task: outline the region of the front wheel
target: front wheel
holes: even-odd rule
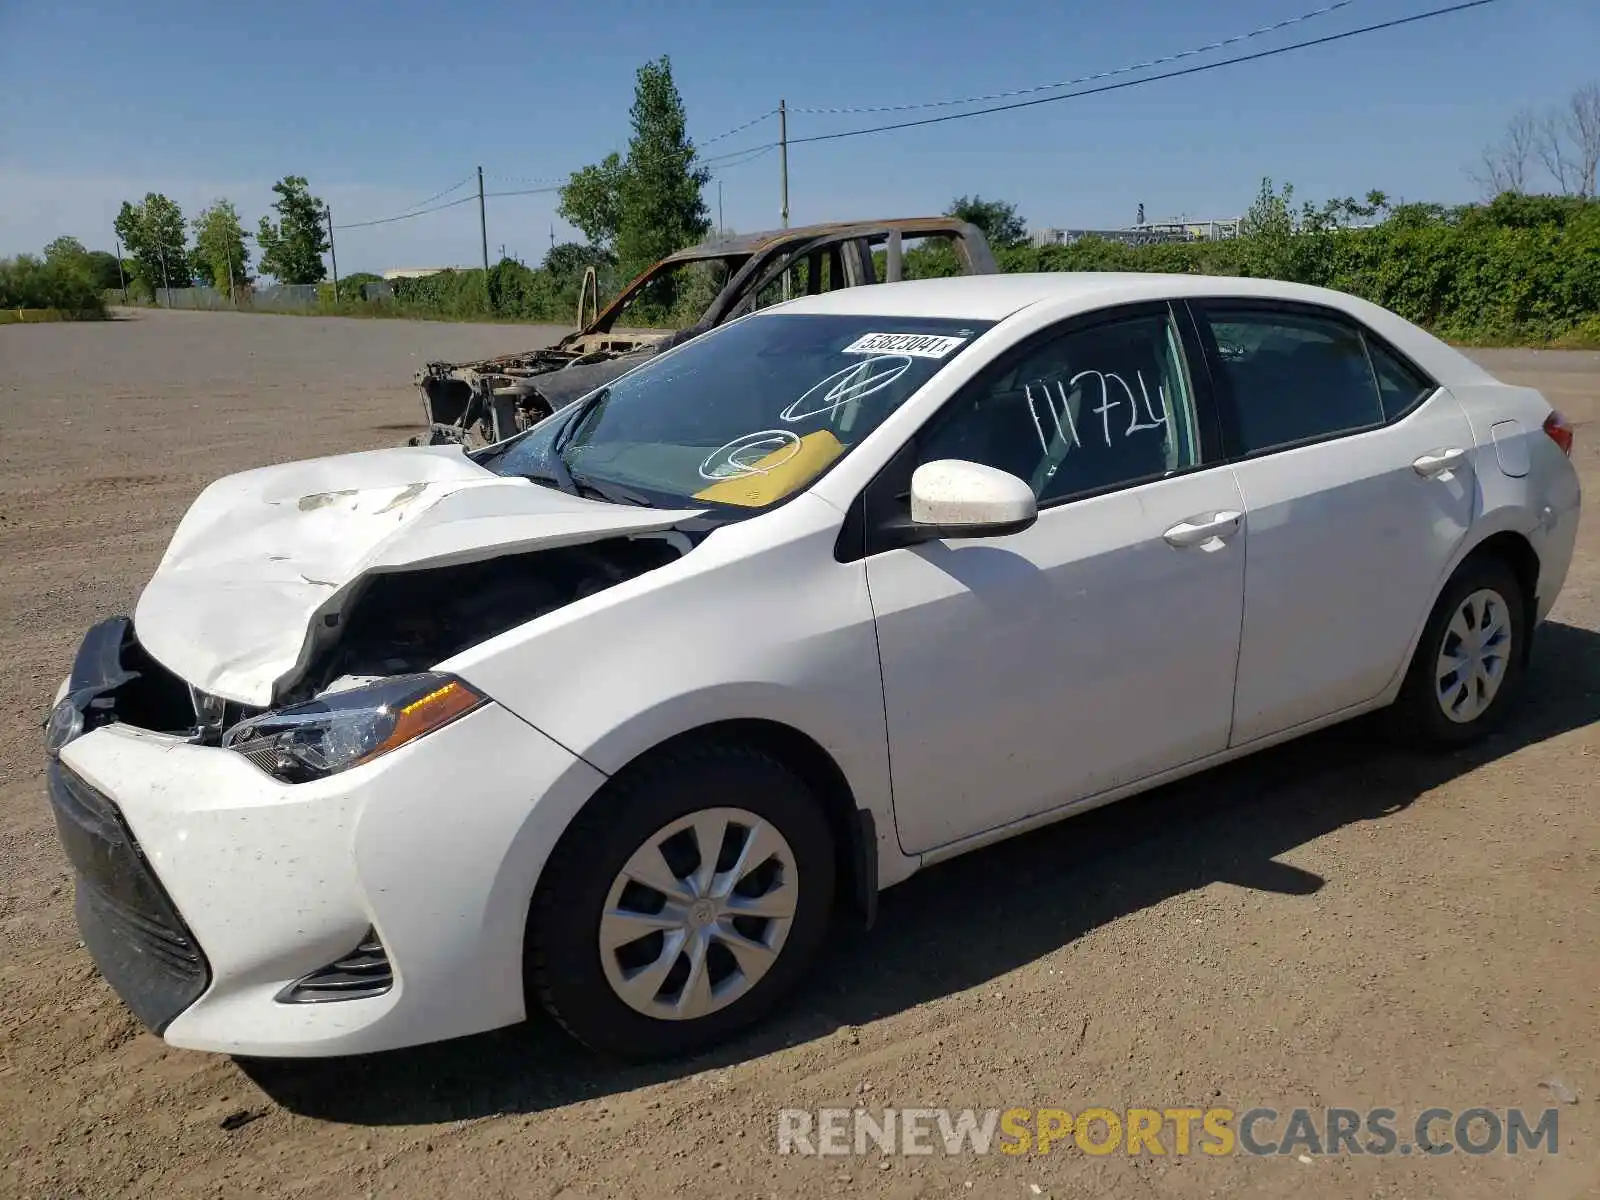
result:
[[[723,745],[674,751],[614,780],[568,831],[547,867],[531,911],[527,968],[529,989],[570,1033],[594,1049],[630,1058],[654,1058],[705,1050],[756,1020],[794,987],[826,931],[834,894],[834,847],[823,809],[804,783],[781,763],[752,748]]]
[[[1457,747],[1484,736],[1499,726],[1515,703],[1525,669],[1528,629],[1525,593],[1515,574],[1500,560],[1484,559],[1464,563],[1444,589],[1431,614],[1388,722],[1391,731],[1407,742],[1429,747]]]

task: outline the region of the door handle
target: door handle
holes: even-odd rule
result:
[[[1216,539],[1225,539],[1238,532],[1241,525],[1243,514],[1237,511],[1223,511],[1210,514],[1197,515],[1181,522],[1165,531],[1164,538],[1172,546],[1181,548],[1198,545]]]
[[[1432,451],[1417,458],[1412,465],[1419,475],[1425,478],[1433,478],[1461,467],[1466,459],[1466,451],[1458,446]]]

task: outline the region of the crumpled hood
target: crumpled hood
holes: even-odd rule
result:
[[[520,478],[503,478],[469,460],[457,446],[388,449],[341,455],[252,470],[220,479],[205,489],[186,513],[136,607],[134,621],[139,641],[157,661],[197,688],[241,703],[262,706],[303,672],[322,638],[332,640],[340,613],[365,577],[380,572],[435,567],[667,528],[697,511],[648,509],[578,498]]]

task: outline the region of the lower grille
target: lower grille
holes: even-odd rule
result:
[[[280,1003],[316,1003],[366,998],[384,994],[393,987],[393,970],[384,948],[375,930],[369,929],[357,947],[348,955],[299,979],[279,992],[276,998]]]
[[[54,758],[47,763],[47,785],[61,843],[77,875],[75,911],[83,940],[98,968],[136,1017],[157,1033],[202,995],[210,980],[209,964],[156,877],[115,804]]]

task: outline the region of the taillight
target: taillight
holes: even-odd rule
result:
[[[1543,430],[1558,446],[1566,456],[1570,457],[1574,439],[1574,428],[1561,412],[1553,409],[1543,424]]]

